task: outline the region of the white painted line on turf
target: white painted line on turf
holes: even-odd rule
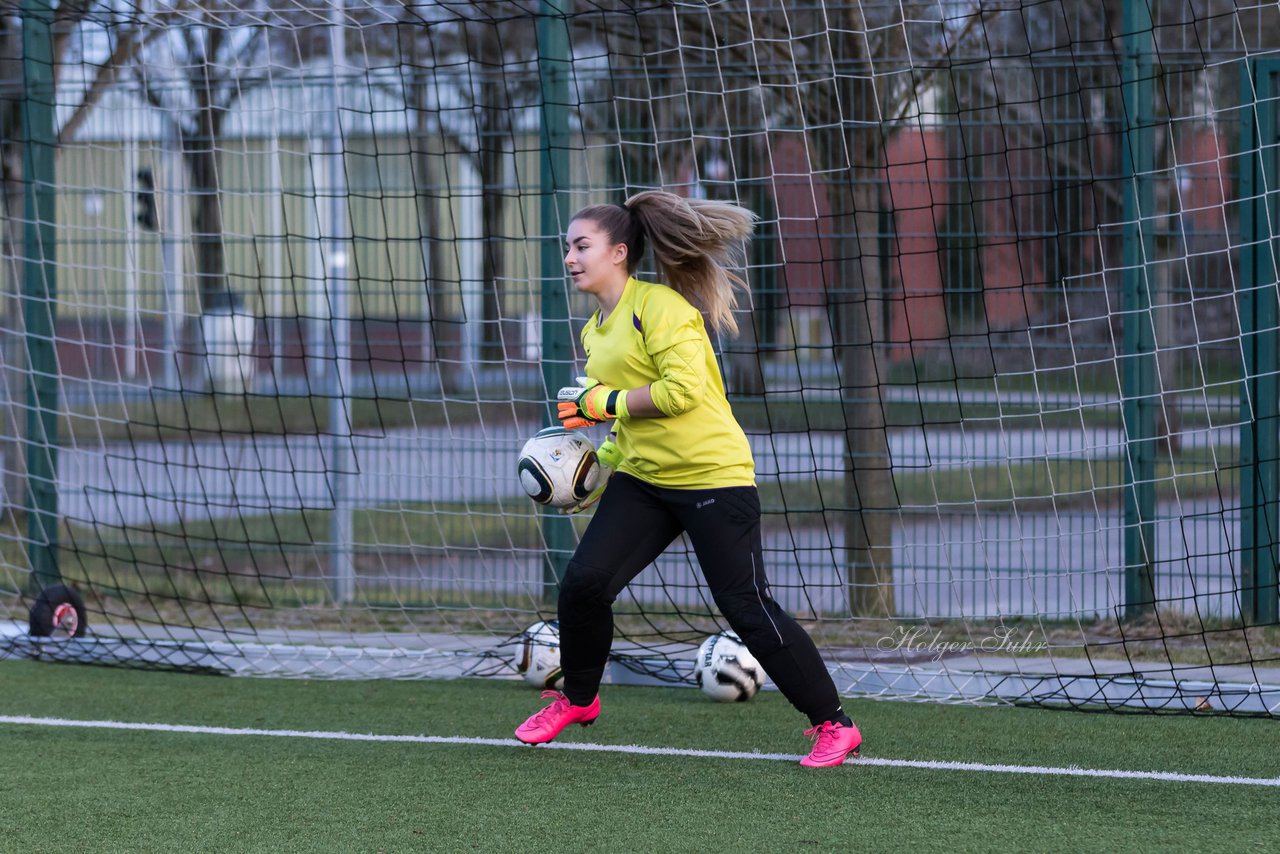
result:
[[[286,730],[53,718],[15,715],[0,715],[0,724],[192,734],[277,737],[360,742],[437,744],[529,748],[515,739],[450,736],[366,734],[340,731]],[[1280,778],[1260,778],[1153,771],[1140,771],[919,760],[901,760],[862,756],[847,763],[850,767],[866,766],[945,771],[1085,777],[1275,787],[1280,788]],[[681,757],[798,762],[803,756],[790,754],[727,751],[567,742],[539,745],[541,749]]]

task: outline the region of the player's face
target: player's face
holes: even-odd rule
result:
[[[567,249],[564,262],[574,285],[578,291],[601,296],[624,286],[627,278],[625,244],[613,243],[608,233],[604,231],[593,220],[577,219],[570,224],[566,238]]]

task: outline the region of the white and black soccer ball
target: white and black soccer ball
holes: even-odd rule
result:
[[[560,689],[563,684],[560,656],[558,621],[539,621],[526,628],[519,637],[514,660],[516,669],[528,684],[540,689]]]
[[[550,427],[542,430],[525,443],[519,455],[517,468],[521,486],[527,495],[538,504],[560,509],[570,507],[586,499],[606,480],[608,471],[598,462],[593,444],[586,438],[561,427]]]
[[[745,702],[756,695],[766,678],[763,668],[734,632],[725,631],[705,639],[698,649],[694,670],[695,680],[704,693],[718,702]]]

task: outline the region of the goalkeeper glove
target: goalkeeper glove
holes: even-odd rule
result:
[[[612,470],[616,470],[623,461],[623,455],[615,441],[617,434],[616,432],[611,432],[607,440],[600,445],[596,452],[597,458],[600,463]]]
[[[567,516],[575,515],[592,506],[599,501],[608,483],[608,475],[605,480],[594,490],[587,496],[578,502],[565,508],[561,508],[560,513]],[[609,475],[613,474],[610,470]]]
[[[592,426],[619,417],[626,417],[628,413],[626,402],[627,391],[610,388],[586,377],[578,377],[578,385],[561,388],[557,394],[559,418],[566,429],[575,429]]]
[[[565,515],[574,515],[594,505],[601,497],[613,472],[623,460],[622,454],[615,441],[617,432],[611,432],[608,438],[599,447],[596,452],[597,460],[604,468],[604,480],[593,492],[581,501],[560,511]]]

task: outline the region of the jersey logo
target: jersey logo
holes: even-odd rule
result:
[[[644,334],[640,319],[639,319],[638,315],[633,313],[633,325],[638,332],[642,335]]]

